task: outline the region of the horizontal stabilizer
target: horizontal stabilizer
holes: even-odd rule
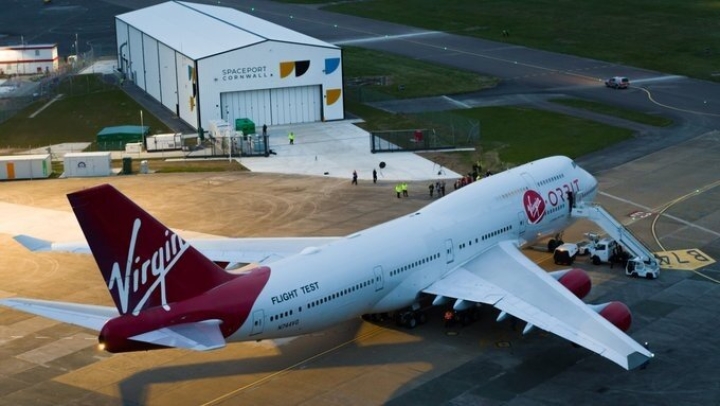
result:
[[[163,328],[131,337],[130,339],[168,347],[181,348],[201,351],[205,351],[224,347],[226,343],[220,329],[221,320],[213,319],[192,323],[182,324]]]
[[[70,303],[18,298],[10,298],[0,300],[0,305],[55,320],[91,329],[96,331],[100,331],[107,321],[119,315],[115,307],[111,307]]]
[[[37,252],[46,252],[50,251],[63,252],[82,254],[90,254],[90,249],[85,241],[60,243],[53,242],[22,234],[12,237],[20,244],[30,251]]]
[[[13,237],[13,238],[27,249],[30,251],[51,251],[52,247],[52,243],[49,241],[33,237],[26,235],[17,235]]]

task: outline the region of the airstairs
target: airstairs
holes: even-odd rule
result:
[[[623,225],[601,206],[597,205],[582,205],[572,209],[571,216],[575,218],[585,218],[595,223],[602,228],[605,232],[622,246],[632,255],[634,260],[632,265],[626,270],[628,274],[632,273],[633,269],[640,267],[645,268],[645,272],[652,271],[656,276],[660,269],[658,260],[650,250],[628,229]]]

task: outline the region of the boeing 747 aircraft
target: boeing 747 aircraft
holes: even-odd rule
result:
[[[272,339],[315,332],[354,317],[406,309],[411,320],[422,296],[434,295],[434,304],[448,304],[459,310],[481,303],[500,309],[499,320],[510,314],[527,322],[526,332],[533,326],[556,334],[631,370],[645,363],[654,355],[623,332],[631,325],[629,309],[619,301],[590,306],[581,300],[590,290],[590,278],[578,269],[549,274],[523,255],[519,248],[561,231],[572,222],[571,205],[590,205],[597,191],[597,181],[568,157],[552,157],[525,164],[464,187],[409,215],[339,238],[236,239],[225,241],[188,243],[111,186],[103,185],[67,195],[116,306],[108,307],[17,298],[0,300],[5,306],[99,331],[100,346],[111,353],[175,347],[198,350],[217,349],[232,341]],[[259,264],[248,272],[232,273],[217,264],[221,262],[251,262]]]

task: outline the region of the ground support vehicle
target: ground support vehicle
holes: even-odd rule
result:
[[[571,243],[564,243],[556,248],[553,255],[554,263],[557,265],[572,265],[578,253],[578,245]]]
[[[606,87],[608,87],[616,89],[627,89],[629,86],[629,79],[626,77],[616,76],[608,79],[605,82]]]
[[[593,244],[592,239],[587,246],[588,252],[595,264],[614,260],[624,264],[626,275],[654,279],[659,277],[659,262],[652,252],[624,226],[602,207],[598,205],[584,205],[572,208],[571,217],[586,218],[592,221],[602,228],[610,237],[606,240],[599,239]]]

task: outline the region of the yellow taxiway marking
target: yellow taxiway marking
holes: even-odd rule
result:
[[[657,252],[655,254],[659,261],[661,268],[679,270],[695,270],[712,264],[716,262],[715,260],[700,250],[698,249],[686,249],[684,250],[665,251]]]
[[[713,282],[720,284],[720,280],[711,277],[697,270],[699,268],[714,263],[716,261],[698,249],[685,249],[687,250],[665,251],[657,253],[660,255],[667,253],[667,264],[663,264],[663,258],[659,259],[661,267],[671,269],[687,270],[692,272]],[[720,180],[718,180],[677,198],[670,202],[661,209],[653,220],[651,226],[652,234],[657,244],[661,249],[665,249],[656,233],[656,224],[659,218],[671,207],[687,199],[701,194],[720,185]]]
[[[651,93],[648,89],[641,87],[637,87],[633,86],[633,88],[637,88],[646,93],[648,100],[652,103],[665,108],[677,111],[685,112],[699,115],[703,115],[716,117],[720,116],[715,113],[705,112],[680,108],[668,105],[661,103],[654,99]]]
[[[272,378],[286,373],[298,367],[322,356],[335,351],[350,344],[379,334],[383,329],[377,326],[376,328],[343,343],[336,345],[336,346],[307,358],[279,371],[272,373],[246,385],[238,388],[210,401],[202,404],[204,406],[213,405],[247,389],[254,387]]]

